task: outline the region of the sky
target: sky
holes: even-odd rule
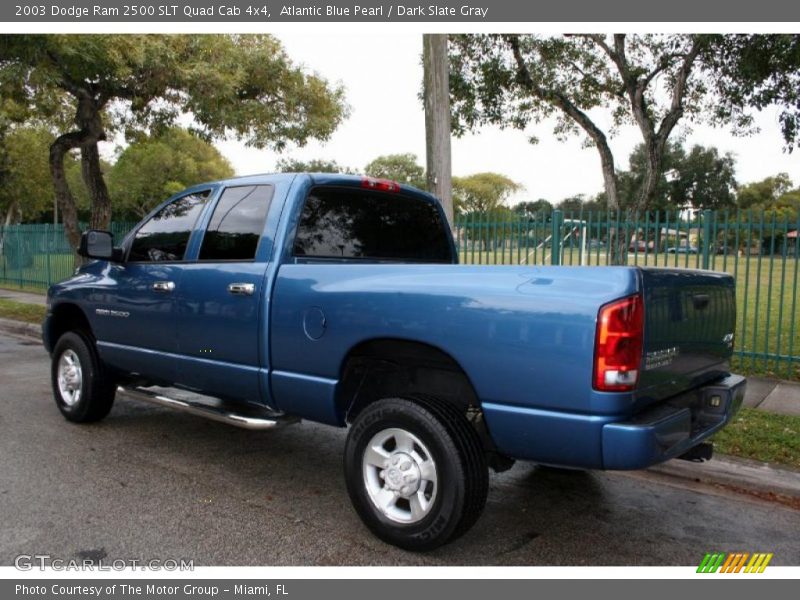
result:
[[[275,171],[276,162],[284,156],[305,160],[316,158],[330,159],[359,171],[375,157],[386,154],[412,153],[417,155],[419,164],[425,165],[425,136],[423,107],[418,97],[422,82],[421,34],[350,34],[310,35],[277,34],[292,60],[344,86],[352,114],[325,143],[313,141],[302,148],[290,146],[283,154],[246,147],[243,143],[231,141],[216,143],[218,147],[240,175]],[[594,195],[603,189],[598,152],[593,148],[583,148],[578,136],[561,143],[552,136],[552,122],[544,122],[524,132],[488,127],[452,141],[453,174],[459,176],[488,171],[501,172],[525,187],[510,202],[542,198],[555,202],[579,194]],[[800,150],[790,155],[783,152],[776,111],[770,110],[757,115],[760,133],[747,137],[736,137],[723,128],[695,127],[686,137],[685,145],[717,146],[721,153],[732,152],[737,160],[737,179],[740,184],[759,180],[780,172],[787,172],[796,185],[800,185]],[[628,156],[640,139],[639,130],[632,126],[623,129],[610,141],[618,168],[626,168]],[[528,140],[532,133],[541,140],[534,146]]]

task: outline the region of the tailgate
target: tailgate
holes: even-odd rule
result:
[[[637,395],[652,400],[658,400],[697,386],[728,373],[728,362],[732,354],[736,314],[734,281],[732,276],[722,273],[681,269],[641,268],[645,310],[643,362]]]

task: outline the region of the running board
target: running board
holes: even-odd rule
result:
[[[299,418],[285,415],[281,413],[266,413],[262,415],[251,415],[240,412],[234,412],[227,407],[189,400],[169,397],[161,393],[139,387],[130,387],[118,386],[117,390],[132,398],[150,403],[175,409],[197,416],[249,430],[266,430],[285,425],[300,422]]]

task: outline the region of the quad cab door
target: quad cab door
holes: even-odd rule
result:
[[[241,185],[225,187],[213,209],[195,259],[181,266],[183,272],[179,292],[176,324],[179,356],[177,380],[179,385],[228,400],[261,404],[267,391],[260,389],[261,341],[267,339],[268,320],[265,316],[265,275],[271,251],[272,239],[263,235],[274,192],[273,185]]]
[[[99,351],[104,361],[127,372],[140,374],[144,377],[169,383],[176,377],[175,362],[166,356],[177,352],[175,309],[175,296],[181,283],[182,269],[193,230],[211,194],[211,188],[182,195],[164,206],[141,225],[127,245],[125,262],[110,263],[107,283],[94,299],[94,328]]]

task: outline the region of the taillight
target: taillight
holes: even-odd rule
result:
[[[601,391],[629,391],[635,388],[638,379],[643,343],[643,303],[641,295],[634,295],[605,305],[599,310],[595,342],[594,389]]]
[[[400,192],[400,184],[392,180],[367,177],[363,177],[361,183],[361,187],[386,192]]]

